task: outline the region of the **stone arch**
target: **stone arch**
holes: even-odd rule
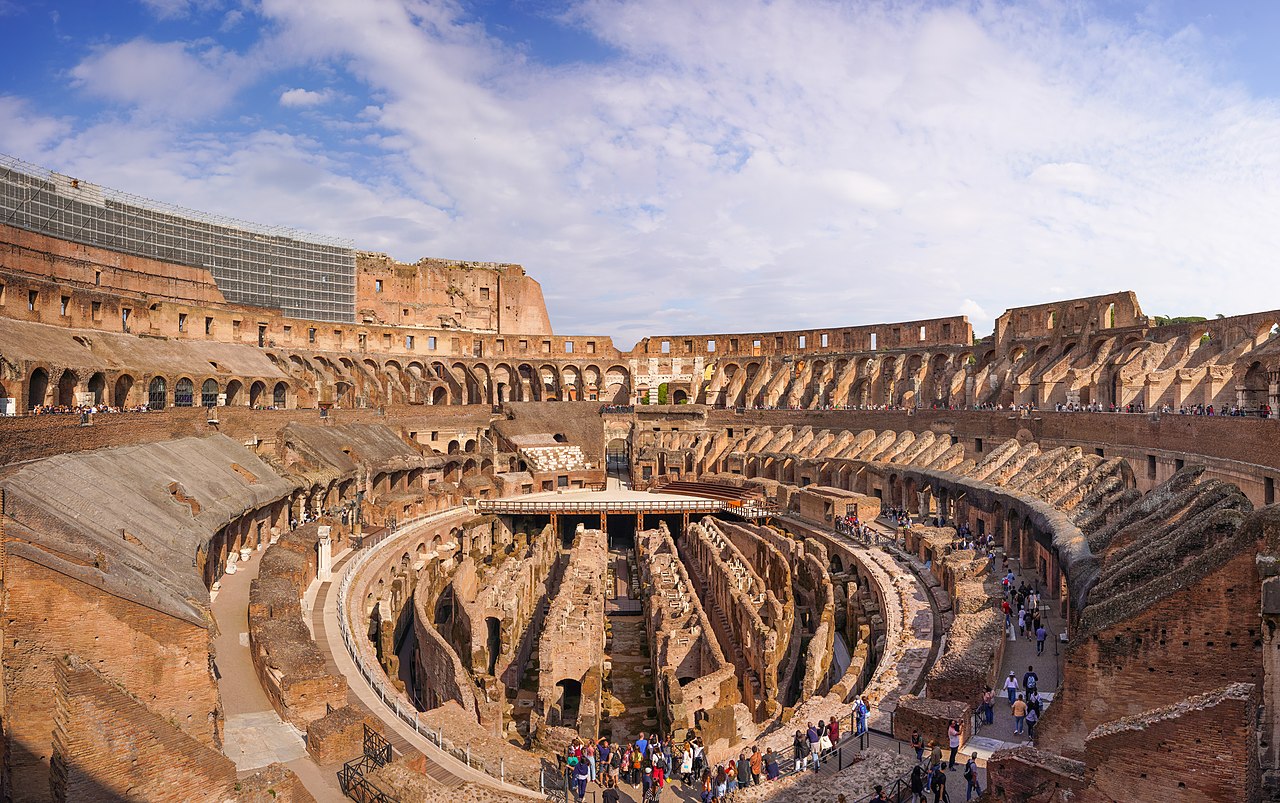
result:
[[[106,378],[103,372],[96,372],[90,378],[87,384],[87,391],[92,395],[92,404],[97,405],[102,405],[106,403]],[[0,391],[0,396],[5,395]]]
[[[192,407],[194,402],[194,382],[188,377],[182,377],[175,383],[173,403],[175,407]]]
[[[256,408],[262,404],[264,395],[266,391],[266,383],[260,380],[252,382],[249,392],[249,407]]]
[[[27,407],[28,411],[44,404],[49,386],[49,373],[44,367],[37,367],[30,375],[28,381]]]
[[[218,382],[212,378],[208,378],[202,383],[201,392],[201,406],[208,408],[213,407],[217,405],[218,391]]]
[[[442,385],[437,385],[431,392],[431,405],[448,405],[448,391],[446,387]]]
[[[164,376],[154,376],[148,386],[148,407],[153,410],[159,410],[164,409],[167,405],[167,384]]]
[[[128,406],[130,397],[135,381],[131,375],[127,374],[121,374],[117,378],[114,384],[112,402],[114,406],[122,408]]]
[[[78,381],[76,373],[69,369],[65,369],[60,376],[57,387],[57,398],[56,403],[61,406],[72,407],[75,405],[75,392]]]
[[[243,383],[238,379],[231,379],[226,386],[226,404],[229,406],[239,403],[240,398],[243,388]]]
[[[272,406],[278,409],[286,409],[288,405],[288,384],[283,381],[279,381],[274,386],[272,392]]]

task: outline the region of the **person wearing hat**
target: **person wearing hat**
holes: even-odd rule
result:
[[[1012,707],[1017,698],[1017,693],[1019,689],[1019,684],[1014,672],[1010,671],[1008,676],[1004,684],[1004,688],[1007,694],[1009,703]]]

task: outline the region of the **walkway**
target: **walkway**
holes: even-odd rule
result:
[[[1035,640],[1024,637],[1015,641],[1006,641],[999,679],[1001,685],[1010,672],[1014,672],[1020,686],[1029,666],[1034,667],[1038,677],[1038,683],[1043,703],[1042,711],[1047,708],[1060,683],[1063,659],[1060,654],[1058,635],[1067,629],[1058,612],[1058,601],[1048,599],[1047,614],[1042,605],[1045,627],[1049,635],[1043,655],[1037,655]],[[1027,734],[1018,735],[1014,733],[1015,721],[1003,687],[996,689],[994,724],[988,726],[984,725],[971,743],[982,752],[993,752],[998,749],[1031,741]],[[1029,586],[1036,582],[1033,573],[1023,573],[1020,561],[1011,558],[1010,566],[1020,581],[1025,580]],[[998,555],[996,572],[1000,570]],[[1016,618],[1013,628],[1016,633]]]
[[[297,775],[309,793],[320,803],[345,800],[337,781],[337,767],[319,768],[307,754],[302,732],[279,718],[262,688],[254,668],[249,649],[247,614],[249,587],[259,570],[261,551],[256,551],[248,561],[239,562],[236,574],[220,577],[221,589],[210,607],[219,630],[214,643],[217,657],[215,664],[225,720],[223,752],[235,763],[240,778],[274,762],[284,763]]]

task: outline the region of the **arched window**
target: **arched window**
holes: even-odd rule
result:
[[[216,381],[212,379],[206,379],[202,385],[202,393],[201,398],[202,406],[207,408],[217,406],[218,386]]]
[[[285,408],[287,400],[287,383],[283,382],[278,382],[273,389],[272,403],[274,407],[281,409]]]
[[[155,410],[165,409],[167,402],[167,386],[164,378],[158,376],[153,378],[149,386],[148,393],[148,405],[150,409]]]
[[[174,405],[177,407],[193,407],[194,386],[192,380],[184,377],[178,380],[175,386],[174,399]]]

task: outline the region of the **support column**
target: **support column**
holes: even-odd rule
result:
[[[321,582],[328,582],[332,576],[331,567],[332,557],[331,526],[319,526],[318,531],[318,562],[317,579]]]
[[[1268,404],[1270,408],[1270,418],[1280,418],[1280,371],[1268,371],[1268,378],[1269,382],[1268,391]]]

